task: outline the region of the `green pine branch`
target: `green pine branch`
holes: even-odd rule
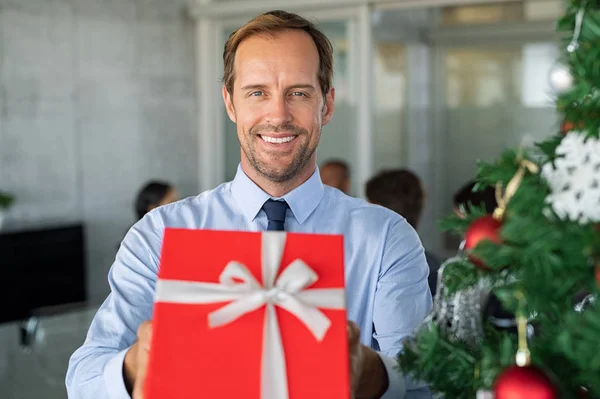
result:
[[[475,286],[478,282],[480,277],[479,276],[480,271],[470,262],[466,258],[462,258],[450,263],[446,263],[443,277],[443,281],[446,288],[446,295],[452,295],[459,291]]]
[[[436,325],[427,325],[419,333],[417,337],[405,343],[404,350],[399,356],[399,366],[403,373],[410,375],[416,380],[431,382],[430,390],[443,393],[449,398],[464,399],[470,399],[474,397],[477,385],[474,381],[475,371],[480,358],[480,352],[463,343],[457,342],[449,342]]]
[[[580,313],[573,310],[568,313],[560,329],[556,331],[557,337],[557,349],[576,366],[575,382],[587,386],[592,386],[596,387],[599,380],[598,371],[600,368],[600,350],[598,350],[598,337],[600,337],[600,306],[596,303]]]
[[[7,209],[12,205],[14,201],[14,197],[6,193],[0,191],[0,209]]]

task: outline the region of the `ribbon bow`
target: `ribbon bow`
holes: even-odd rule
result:
[[[207,315],[209,327],[216,328],[233,322],[245,314],[266,306],[261,373],[261,398],[266,399],[288,399],[287,376],[285,358],[275,307],[279,306],[296,316],[311,332],[319,342],[323,340],[332,322],[317,308],[338,309],[345,309],[345,295],[343,289],[306,289],[318,280],[318,275],[302,260],[296,259],[276,278],[285,244],[286,234],[279,232],[264,232],[262,236],[262,270],[264,286],[261,286],[246,266],[236,261],[229,262],[219,277],[219,283],[213,283],[159,279],[156,286],[155,302],[194,304],[207,304],[228,301],[232,302]]]

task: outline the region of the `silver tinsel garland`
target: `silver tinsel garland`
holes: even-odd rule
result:
[[[489,294],[489,289],[484,281],[482,281],[473,287],[459,291],[451,295],[448,294],[443,278],[444,272],[447,267],[451,267],[454,262],[460,260],[459,256],[448,259],[443,263],[438,272],[438,276],[437,291],[434,300],[434,304],[432,313],[430,317],[431,322],[435,323],[449,338],[464,342],[470,345],[475,345],[483,339],[483,316],[482,314],[486,299]]]

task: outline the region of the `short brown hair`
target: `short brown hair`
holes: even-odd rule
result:
[[[366,185],[366,196],[371,203],[383,206],[397,213],[406,218],[409,224],[416,229],[423,209],[425,195],[421,181],[414,173],[406,169],[396,169],[394,170],[386,170],[381,172],[369,180]]]
[[[332,84],[333,72],[333,48],[328,38],[312,23],[299,15],[278,10],[267,12],[256,17],[232,33],[225,44],[223,56],[224,68],[223,82],[228,92],[233,95],[233,85],[235,77],[234,68],[235,54],[242,41],[256,35],[262,35],[273,36],[279,32],[296,29],[305,31],[311,36],[317,48],[319,56],[319,69],[318,78],[324,96],[328,93]]]

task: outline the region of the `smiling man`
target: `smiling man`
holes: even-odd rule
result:
[[[164,227],[200,228],[249,231],[282,230],[293,232],[343,234],[345,238],[345,267],[352,390],[355,398],[430,398],[428,389],[406,378],[396,370],[395,356],[401,349],[401,341],[419,325],[431,309],[431,295],[427,284],[428,269],[423,249],[416,233],[402,217],[388,210],[348,196],[322,184],[316,164],[316,153],[323,126],[329,122],[334,112],[335,89],[331,86],[333,71],[333,53],[331,43],[312,23],[297,15],[277,10],[256,17],[231,35],[225,46],[223,96],[229,117],[236,125],[241,148],[241,162],[234,180],[208,192],[153,210],[132,228],[125,238],[109,274],[111,293],[94,318],[85,344],[72,355],[67,376],[69,398],[115,398],[144,397],[141,389],[147,363],[151,326],[153,298]]]

